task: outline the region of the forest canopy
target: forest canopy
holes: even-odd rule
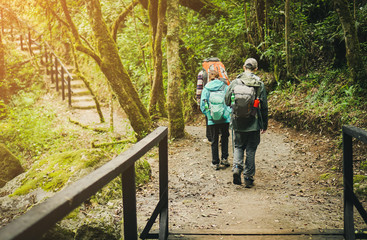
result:
[[[327,76],[343,72],[345,89],[354,89],[355,95],[362,96],[366,89],[367,35],[367,3],[361,0],[348,1],[344,0],[290,1],[267,0],[245,1],[232,0],[228,1],[210,0],[114,0],[1,0],[3,26],[17,26],[16,22],[35,31],[41,41],[47,42],[63,61],[71,65],[76,65],[80,73],[88,80],[97,97],[102,104],[107,103],[111,93],[115,96],[121,107],[125,111],[138,138],[142,137],[152,129],[156,120],[169,117],[171,137],[183,136],[185,120],[190,120],[197,109],[195,100],[196,78],[204,58],[215,56],[221,59],[232,79],[241,72],[244,60],[249,57],[258,58],[260,70],[266,75],[268,91],[283,89],[303,84],[314,76]],[[5,58],[1,60],[1,77],[6,80],[1,86],[2,105],[6,104],[10,95],[22,88],[28,88],[28,84],[12,81],[12,66],[7,65],[11,56],[4,54]],[[9,52],[8,45],[4,44],[8,40],[2,37],[1,51]],[[169,91],[181,94],[168,95]],[[13,20],[21,18],[23,22]]]

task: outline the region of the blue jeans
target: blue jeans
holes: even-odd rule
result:
[[[255,175],[255,154],[258,146],[260,142],[260,131],[244,132],[235,132],[234,141],[235,146],[234,147],[234,153],[233,168],[237,167],[241,170],[244,170],[244,176],[251,177]],[[246,159],[244,163],[244,153],[246,150]]]
[[[218,164],[220,163],[219,154],[219,135],[221,135],[221,159],[228,159],[228,148],[229,128],[229,123],[221,123],[223,124],[208,125],[211,137],[212,162],[214,164]]]

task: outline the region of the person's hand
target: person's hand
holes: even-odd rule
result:
[[[265,133],[267,131],[262,129],[261,130],[261,134]]]

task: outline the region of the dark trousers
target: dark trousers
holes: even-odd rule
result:
[[[209,118],[205,117],[206,121],[206,136],[209,142],[212,142],[212,138],[210,128],[208,125],[208,119]]]
[[[208,130],[210,133],[211,139],[212,161],[213,164],[218,164],[220,163],[219,152],[219,135],[221,135],[221,159],[228,159],[228,148],[229,128],[229,123],[224,123],[220,124],[210,125],[207,126]]]
[[[239,132],[235,131],[234,138],[234,153],[233,168],[237,167],[242,170],[244,170],[244,176],[251,177],[255,175],[255,156],[257,148],[260,142],[260,131],[244,132]],[[244,152],[246,152],[246,158],[244,162]]]

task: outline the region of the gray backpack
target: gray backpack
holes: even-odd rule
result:
[[[250,121],[254,120],[256,113],[256,109],[255,112],[253,107],[255,99],[259,96],[260,86],[260,81],[253,77],[247,74],[243,74],[241,77],[236,79],[237,85],[233,88],[232,95],[232,104],[231,102],[232,109],[232,113],[234,118],[240,118],[244,121]]]

